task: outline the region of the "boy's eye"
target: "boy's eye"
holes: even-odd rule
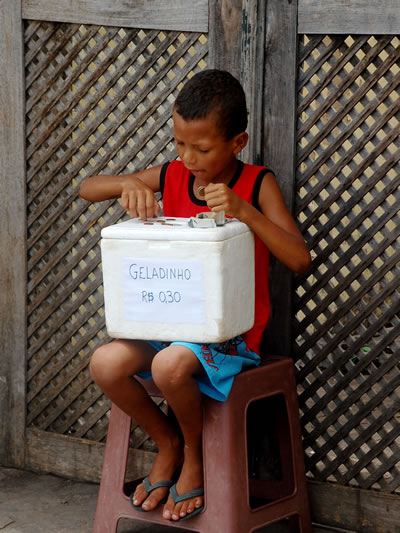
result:
[[[208,153],[209,151],[209,149],[200,149],[198,150],[202,153]]]

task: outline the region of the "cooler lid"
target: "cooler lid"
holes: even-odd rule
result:
[[[133,218],[127,221],[103,228],[101,231],[102,238],[108,239],[141,240],[161,240],[192,241],[208,241],[212,242],[225,240],[243,233],[250,232],[249,226],[235,219],[228,219],[224,225],[213,228],[193,228],[188,225],[189,218],[159,217],[143,220],[137,218]]]

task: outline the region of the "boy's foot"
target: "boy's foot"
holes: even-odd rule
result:
[[[147,479],[151,487],[163,480],[172,480],[175,473],[182,461],[181,457],[182,451],[180,440],[179,445],[175,445],[169,450],[160,450],[153,464],[152,469]],[[133,505],[137,507],[141,506],[142,511],[150,511],[156,508],[167,496],[169,492],[169,488],[167,485],[155,488],[149,492],[143,482],[137,486],[131,499]]]
[[[204,498],[204,489],[202,488],[195,489],[180,495],[177,493],[176,484],[174,484],[170,489],[170,495],[174,501],[175,507],[179,502],[184,502],[188,500],[195,502],[194,509],[188,506],[188,511],[185,516],[181,510],[179,521],[187,519],[192,517],[200,513],[203,509],[205,505],[196,506],[196,498],[199,497]]]
[[[162,487],[169,489],[174,485],[174,480],[161,480],[152,485],[148,477],[145,477],[142,482],[142,484],[145,490],[147,495],[151,494],[155,490]],[[132,493],[130,498],[130,502],[133,508],[139,511],[145,512],[145,509],[140,505],[135,505],[133,501],[138,501],[135,498],[134,493]],[[161,499],[159,503],[164,503],[168,500],[166,495],[165,497]]]
[[[176,521],[185,518],[189,518],[190,514],[195,512],[204,506],[204,496],[201,490],[195,490],[203,488],[203,475],[202,464],[188,464],[190,461],[185,461],[178,481],[174,487],[176,492],[175,501],[171,494],[169,496],[163,510],[163,518],[167,520],[172,520]],[[191,491],[196,491],[193,497],[187,497]],[[184,496],[182,500],[178,497]]]

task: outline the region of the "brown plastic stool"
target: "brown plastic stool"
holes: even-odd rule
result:
[[[162,505],[153,511],[140,512],[130,507],[128,491],[125,482],[131,424],[131,419],[113,404],[111,413],[93,533],[115,533],[120,517],[204,533],[247,533],[287,518],[291,529],[299,533],[312,533],[308,502],[295,378],[292,360],[284,357],[270,356],[265,359],[260,367],[245,371],[236,377],[228,401],[223,403],[204,397],[204,410],[203,453],[204,458],[205,510],[193,518],[183,521],[165,521],[161,516]],[[248,420],[256,413],[257,431],[271,422],[271,406],[276,424],[276,435],[280,458],[280,470],[279,479],[262,480],[248,475]],[[263,421],[263,411],[267,415]],[[254,406],[262,407],[254,410]],[[252,410],[254,414],[247,416]]]

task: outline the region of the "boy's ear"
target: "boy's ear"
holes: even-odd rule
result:
[[[241,133],[235,136],[234,139],[234,154],[236,155],[240,153],[246,146],[248,141],[248,133],[246,132],[241,132]]]

